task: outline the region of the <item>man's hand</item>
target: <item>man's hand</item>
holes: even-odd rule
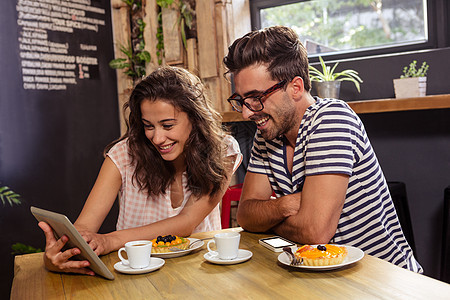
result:
[[[301,193],[297,193],[288,195],[279,198],[275,198],[271,197],[271,200],[279,202],[278,203],[278,205],[280,212],[285,218],[298,214],[298,213],[300,209],[301,197]]]

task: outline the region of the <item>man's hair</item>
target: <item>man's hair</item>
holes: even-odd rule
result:
[[[135,170],[133,180],[141,190],[146,190],[150,194],[164,194],[174,178],[175,170],[172,162],[164,160],[145,134],[144,125],[142,121],[141,102],[146,101],[163,101],[174,106],[176,110],[186,113],[193,127],[184,148],[187,175],[187,184],[194,196],[213,195],[220,191],[223,180],[226,176],[226,164],[224,160],[226,149],[224,138],[225,133],[221,121],[221,116],[212,106],[211,101],[206,92],[206,88],[198,77],[184,69],[176,67],[161,67],[153,72],[136,85],[130,96],[129,101],[124,104],[123,111],[127,127],[126,134],[106,147],[105,154],[118,141],[128,138],[129,151]]]
[[[244,68],[257,64],[266,65],[269,73],[274,80],[284,80],[290,81],[296,76],[300,76],[304,82],[304,87],[307,91],[311,91],[311,83],[309,78],[308,59],[306,50],[295,32],[290,28],[283,26],[274,26],[259,30],[250,32],[235,41],[228,49],[228,55],[224,57],[223,61],[228,69],[227,73],[237,74]]]

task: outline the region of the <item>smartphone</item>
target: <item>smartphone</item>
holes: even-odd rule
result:
[[[297,246],[297,244],[289,240],[279,236],[275,236],[271,237],[265,238],[259,240],[259,244],[275,252],[282,252],[284,247],[290,247]]]

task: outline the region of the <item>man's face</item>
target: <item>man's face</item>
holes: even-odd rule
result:
[[[287,93],[284,89],[280,89],[261,99],[264,106],[263,110],[254,113],[243,104],[242,113],[243,118],[254,122],[265,140],[271,140],[286,133],[296,125],[296,110],[293,102],[289,97]],[[258,96],[278,82],[278,81],[271,79],[270,75],[265,65],[252,65],[242,70],[236,74],[234,78],[236,91],[241,97]]]

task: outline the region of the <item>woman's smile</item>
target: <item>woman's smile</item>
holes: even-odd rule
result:
[[[164,146],[159,146],[158,148],[161,153],[169,153],[172,149],[174,147],[175,143],[170,143],[172,144],[162,145]]]

